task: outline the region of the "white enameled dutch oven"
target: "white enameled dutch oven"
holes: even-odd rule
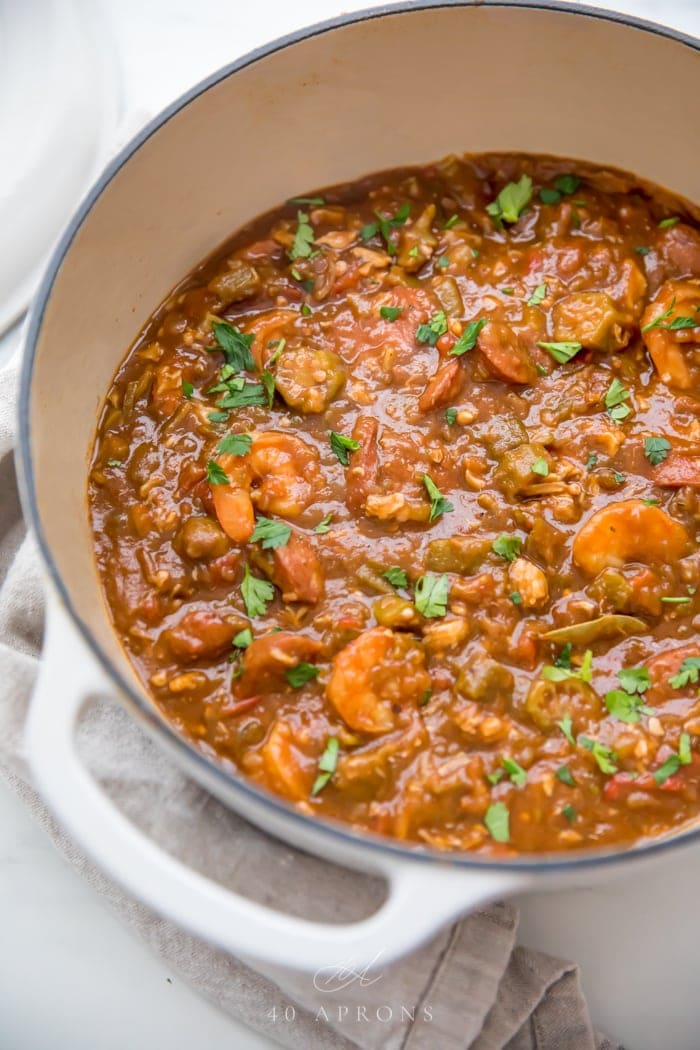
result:
[[[240,59],[175,103],[129,144],[105,172],[75,216],[56,251],[32,312],[24,361],[20,410],[20,457],[25,511],[40,543],[48,585],[49,615],[41,672],[31,706],[27,739],[36,783],[57,816],[104,870],[160,913],[237,955],[312,970],[344,956],[362,968],[380,955],[383,964],[412,948],[458,916],[489,899],[531,887],[570,886],[656,859],[700,837],[698,828],[621,853],[580,853],[496,863],[469,856],[412,849],[310,818],[204,757],[166,724],[134,676],[111,626],[98,584],[86,506],[88,460],[100,405],[117,366],[143,322],[183,275],[245,221],[290,196],[389,167],[426,162],[457,151],[519,150],[572,156],[628,169],[695,201],[700,201],[698,137],[689,114],[700,93],[700,41],[622,16],[564,4],[419,2],[352,15],[305,30]],[[387,898],[375,915],[353,924],[329,925],[290,917],[231,893],[162,852],[115,809],[77,757],[74,738],[81,706],[92,696],[116,696],[186,772],[246,818],[293,845],[354,868],[386,877]]]

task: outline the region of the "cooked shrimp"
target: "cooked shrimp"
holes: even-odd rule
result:
[[[266,771],[277,790],[290,798],[299,800],[307,798],[312,785],[313,768],[309,761],[295,745],[294,732],[288,723],[281,721],[275,721],[267,740],[263,746],[262,751]]]
[[[211,488],[215,511],[221,527],[235,543],[243,543],[250,539],[255,526],[254,506],[263,512],[277,514],[286,517],[297,517],[310,503],[320,480],[318,452],[303,440],[293,435],[277,431],[268,431],[257,434],[253,439],[249,453],[243,456],[222,455],[216,460],[229,479],[229,484],[213,484]]]
[[[397,724],[397,714],[400,706],[417,705],[430,687],[430,679],[425,667],[425,658],[422,646],[410,636],[396,633],[387,628],[375,627],[363,633],[345,647],[334,659],[331,677],[327,689],[328,698],[349,727],[358,731],[376,734],[391,731]]]
[[[631,499],[608,505],[597,511],[579,530],[573,542],[573,560],[589,575],[594,576],[607,567],[620,567],[630,562],[675,562],[686,553],[689,537],[684,527],[657,506],[645,504],[642,500]]]
[[[251,353],[258,369],[263,369],[282,338],[286,336],[299,316],[296,311],[288,309],[275,309],[257,316],[245,325],[245,331],[255,337],[251,346]]]
[[[646,346],[661,380],[665,385],[682,389],[692,388],[693,380],[689,366],[691,354],[700,350],[700,279],[690,279],[683,281],[669,280],[662,285],[654,300],[647,308],[642,318],[642,334]],[[695,326],[689,325],[673,329],[672,325],[688,318],[698,321]]]
[[[245,651],[242,662],[242,674],[233,684],[233,690],[236,696],[245,697],[259,693],[263,693],[286,687],[285,672],[295,667],[301,662],[313,660],[321,650],[321,644],[309,636],[288,632],[278,631],[256,638]]]

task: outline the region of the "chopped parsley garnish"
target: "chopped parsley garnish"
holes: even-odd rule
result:
[[[422,707],[426,706],[432,698],[433,692],[432,688],[427,688],[424,692],[423,696],[419,702],[419,706]]]
[[[419,254],[419,250],[418,245],[414,245],[408,252],[409,257],[417,258]]]
[[[486,778],[491,784],[495,785],[499,783],[505,775],[505,770],[501,769],[496,770],[487,774],[486,773]]]
[[[663,229],[669,228],[677,224],[681,219],[677,216],[673,216],[661,220],[658,224],[658,228]]]
[[[621,423],[631,412],[631,408],[625,403],[630,397],[630,393],[617,378],[614,378],[605,396],[605,405],[608,411],[609,416],[617,423]]]
[[[501,289],[502,293],[511,296],[515,294],[513,288],[511,287],[505,287]]]
[[[330,524],[333,517],[333,513],[328,513],[323,518],[315,527],[313,531],[317,534],[325,534],[330,531]]]
[[[495,842],[506,843],[509,841],[509,812],[507,806],[502,802],[491,803],[486,812],[484,818],[484,823],[492,838]]]
[[[590,682],[592,677],[592,663],[593,657],[592,650],[588,649],[585,653],[580,667],[576,670],[572,669],[570,661],[568,667],[557,663],[553,666],[548,665],[543,667],[541,674],[544,679],[554,682],[561,682],[569,680],[579,680],[585,682]]]
[[[534,306],[541,304],[548,292],[547,284],[540,284],[535,289],[527,300],[527,305]]]
[[[440,337],[447,332],[447,318],[444,311],[439,311],[433,316],[429,322],[419,325],[416,331],[416,338],[419,343],[434,346],[436,345]]]
[[[226,322],[214,321],[211,326],[217,345],[216,349],[220,349],[223,353],[227,364],[236,372],[247,371],[251,372],[255,370],[255,364],[250,352],[250,348],[254,340],[254,334],[244,334],[236,327]]]
[[[319,774],[316,778],[311,792],[312,796],[316,795],[324,788],[331,778],[336,769],[339,749],[339,740],[335,737],[330,737],[327,741],[324,751],[319,760],[318,766]]]
[[[572,825],[578,817],[574,808],[571,804],[568,804],[562,808],[562,814],[567,820]]]
[[[383,576],[393,587],[405,589],[408,587],[408,578],[406,572],[399,567],[392,567],[383,573]]]
[[[638,668],[624,668],[618,672],[618,678],[623,689],[630,694],[642,694],[651,687],[651,678],[648,670],[645,666]]]
[[[453,214],[443,225],[443,229],[447,230],[452,228],[456,224],[460,221],[458,214]]]
[[[591,752],[601,772],[608,775],[613,774],[618,771],[616,763],[617,756],[615,752],[600,742],[582,735],[578,739],[579,745]]]
[[[319,668],[307,662],[302,661],[296,666],[285,671],[285,677],[289,684],[294,688],[299,688],[310,681],[316,678],[320,672]]]
[[[255,382],[247,382],[240,376],[217,385],[217,389],[225,388],[226,392],[221,400],[217,403],[217,407],[229,410],[244,407],[268,404],[268,395],[263,384]]]
[[[307,317],[312,315],[312,310],[310,306],[307,302],[303,302],[301,306],[300,311],[302,316]]]
[[[447,575],[437,576],[429,573],[419,578],[416,584],[415,593],[415,606],[420,613],[427,618],[437,618],[445,615],[449,591],[449,581]]]
[[[443,269],[448,267],[450,262],[449,257],[443,254],[438,260],[438,266]]]
[[[396,255],[396,247],[394,243],[392,234],[394,229],[404,224],[410,215],[410,207],[409,203],[404,203],[392,217],[386,218],[379,212],[375,210],[376,222],[364,226],[361,231],[362,240],[368,240],[380,232],[384,240],[388,254]]]
[[[617,485],[621,485],[625,483],[626,479],[625,475],[619,472],[615,471],[613,473],[613,477]]]
[[[677,674],[669,679],[669,685],[674,689],[682,689],[689,685],[696,685],[700,680],[700,657],[689,657],[684,659]]]
[[[691,598],[683,596],[672,596],[670,597],[664,596],[660,599],[662,603],[671,604],[687,604],[691,602]]]
[[[227,412],[210,412],[207,417],[210,422],[215,423],[220,423],[228,421],[229,416]]]
[[[571,661],[571,657],[573,649],[573,646],[571,642],[567,642],[562,648],[555,660],[555,666],[561,668],[570,669],[572,665]]]
[[[448,425],[454,425],[456,421],[458,410],[455,408],[447,408],[445,411],[445,417]]]
[[[665,461],[671,448],[670,442],[666,439],[661,437],[646,437],[644,443],[644,455],[652,466],[656,466]]]
[[[453,511],[454,507],[452,503],[444,497],[428,473],[424,473],[422,480],[431,502],[429,521],[434,521],[445,513]]]
[[[231,483],[229,477],[220,465],[213,460],[209,460],[207,464],[207,480],[210,485],[227,485]]]
[[[696,318],[688,316],[678,316],[669,322],[669,319],[675,307],[676,297],[674,296],[669,307],[664,312],[660,314],[651,322],[646,325],[641,329],[643,334],[655,328],[672,331],[683,330],[698,327],[700,326],[700,321]]]
[[[122,465],[122,460],[116,459],[109,459],[106,464],[109,467],[114,468],[118,467]]]
[[[567,363],[575,357],[583,348],[581,343],[572,341],[551,342],[547,341],[541,341],[536,344],[541,348],[547,350],[556,361],[561,364]]]
[[[519,556],[522,543],[521,539],[516,536],[510,536],[504,533],[499,536],[492,542],[491,547],[493,552],[510,562],[515,561]]]
[[[533,463],[531,468],[531,472],[543,477],[547,477],[549,473],[549,466],[547,460],[542,457],[537,457]]]
[[[566,785],[573,787],[575,786],[575,780],[568,766],[566,764],[556,769],[555,774],[556,778]]]
[[[308,258],[312,253],[312,248],[314,237],[314,233],[309,221],[308,215],[300,209],[297,213],[297,227],[292,246],[288,253],[290,259],[295,260],[301,258]]]
[[[302,197],[290,198],[287,203],[296,205],[317,206],[321,206],[325,205],[325,200],[322,196],[308,197]]]
[[[331,448],[337,457],[342,466],[349,466],[349,453],[356,451],[360,448],[360,442],[333,431],[329,431],[328,434]]]
[[[250,618],[265,615],[268,603],[274,598],[274,587],[270,582],[253,576],[250,571],[247,563],[244,570],[244,577],[240,587],[247,613]]]
[[[678,753],[671,754],[653,773],[654,780],[658,786],[662,786],[670,777],[677,773],[681,765],[687,765],[691,763],[692,759],[690,744],[690,736],[686,733],[682,733],[680,737]]]
[[[455,345],[449,352],[449,356],[460,356],[465,353],[472,350],[476,344],[479,334],[488,321],[487,317],[481,319],[469,322]]]
[[[598,458],[596,452],[591,452],[588,456],[586,464],[586,468],[589,472],[596,466],[598,462]]]
[[[252,438],[246,434],[232,434],[224,436],[217,446],[217,452],[221,454],[237,456],[242,456],[247,454],[250,450],[252,442]]]
[[[263,370],[261,374],[261,380],[267,396],[268,403],[268,407],[272,407],[275,390],[275,379],[272,373],[268,370]]]
[[[487,206],[486,210],[500,226],[501,222],[515,223],[530,202],[532,195],[532,180],[529,175],[525,174],[516,182],[508,183],[499,193],[496,199]]]
[[[650,250],[649,246],[642,245],[634,247],[634,251],[641,256],[645,256],[649,254]]]
[[[520,787],[524,786],[527,780],[527,772],[517,761],[509,757],[503,757],[502,762],[503,766],[513,784]]]
[[[247,648],[253,643],[253,635],[250,628],[245,628],[237,633],[232,640],[232,645],[237,649],[242,650]]]
[[[574,747],[576,742],[573,734],[573,723],[570,715],[564,715],[562,719],[556,723],[559,729],[560,729],[567,740]]]
[[[613,690],[605,693],[605,704],[609,713],[620,721],[630,724],[639,722],[641,714],[650,714],[653,710],[645,705],[641,696],[621,690]]]
[[[555,179],[553,187],[545,187],[539,190],[540,201],[546,204],[556,204],[560,202],[563,196],[567,196],[575,193],[579,186],[581,181],[579,177],[569,174],[559,176]],[[583,206],[587,205],[585,201],[581,205]]]
[[[509,598],[514,605],[518,606],[522,604],[522,597],[519,592],[515,591],[509,594]]]
[[[192,397],[194,392],[194,388],[192,383],[187,381],[183,381],[182,386],[183,396],[189,401]]]
[[[258,517],[250,542],[261,542],[262,549],[277,549],[284,546],[288,543],[291,536],[292,530],[288,524],[263,517]]]
[[[380,309],[380,316],[384,319],[393,322],[397,320],[401,315],[403,311],[403,307],[382,306]]]

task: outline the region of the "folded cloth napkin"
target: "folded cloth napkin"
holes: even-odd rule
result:
[[[108,903],[170,967],[227,1013],[289,1048],[389,1050],[502,1050],[615,1050],[616,1045],[593,1031],[575,965],[515,946],[517,914],[512,904],[497,904],[469,916],[402,961],[342,989],[318,990],[311,976],[260,966],[257,971],[173,926],[129,896],[93,866],[59,826],[31,785],[23,742],[23,727],[40,651],[43,612],[42,581],[36,549],[23,524],[17,494],[13,455],[16,364],[0,372],[0,774],[47,832],[59,850]],[[294,850],[252,827],[180,773],[119,705],[102,702],[87,710],[79,727],[82,759],[121,809],[169,851],[220,882],[282,910],[327,921],[351,920],[372,912],[381,898],[381,883]]]

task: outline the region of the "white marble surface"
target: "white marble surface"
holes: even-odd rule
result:
[[[194,994],[141,947],[63,861],[4,786],[0,789],[0,1050],[137,1050],[164,1045],[170,1050],[192,1050],[192,1046],[259,1050],[274,1044],[235,1024]],[[611,887],[530,897],[522,902],[521,941],[579,961],[595,1024],[624,1041],[629,1050],[695,1050],[700,1043],[700,969],[698,965],[697,886],[700,874],[700,849],[675,855],[653,874],[633,872]],[[189,85],[238,54],[294,28],[364,4],[334,0],[299,0],[294,4],[263,0],[250,5],[234,0],[104,0],[123,56],[129,112],[154,113]],[[700,4],[695,0],[629,0],[616,6],[700,35]]]

